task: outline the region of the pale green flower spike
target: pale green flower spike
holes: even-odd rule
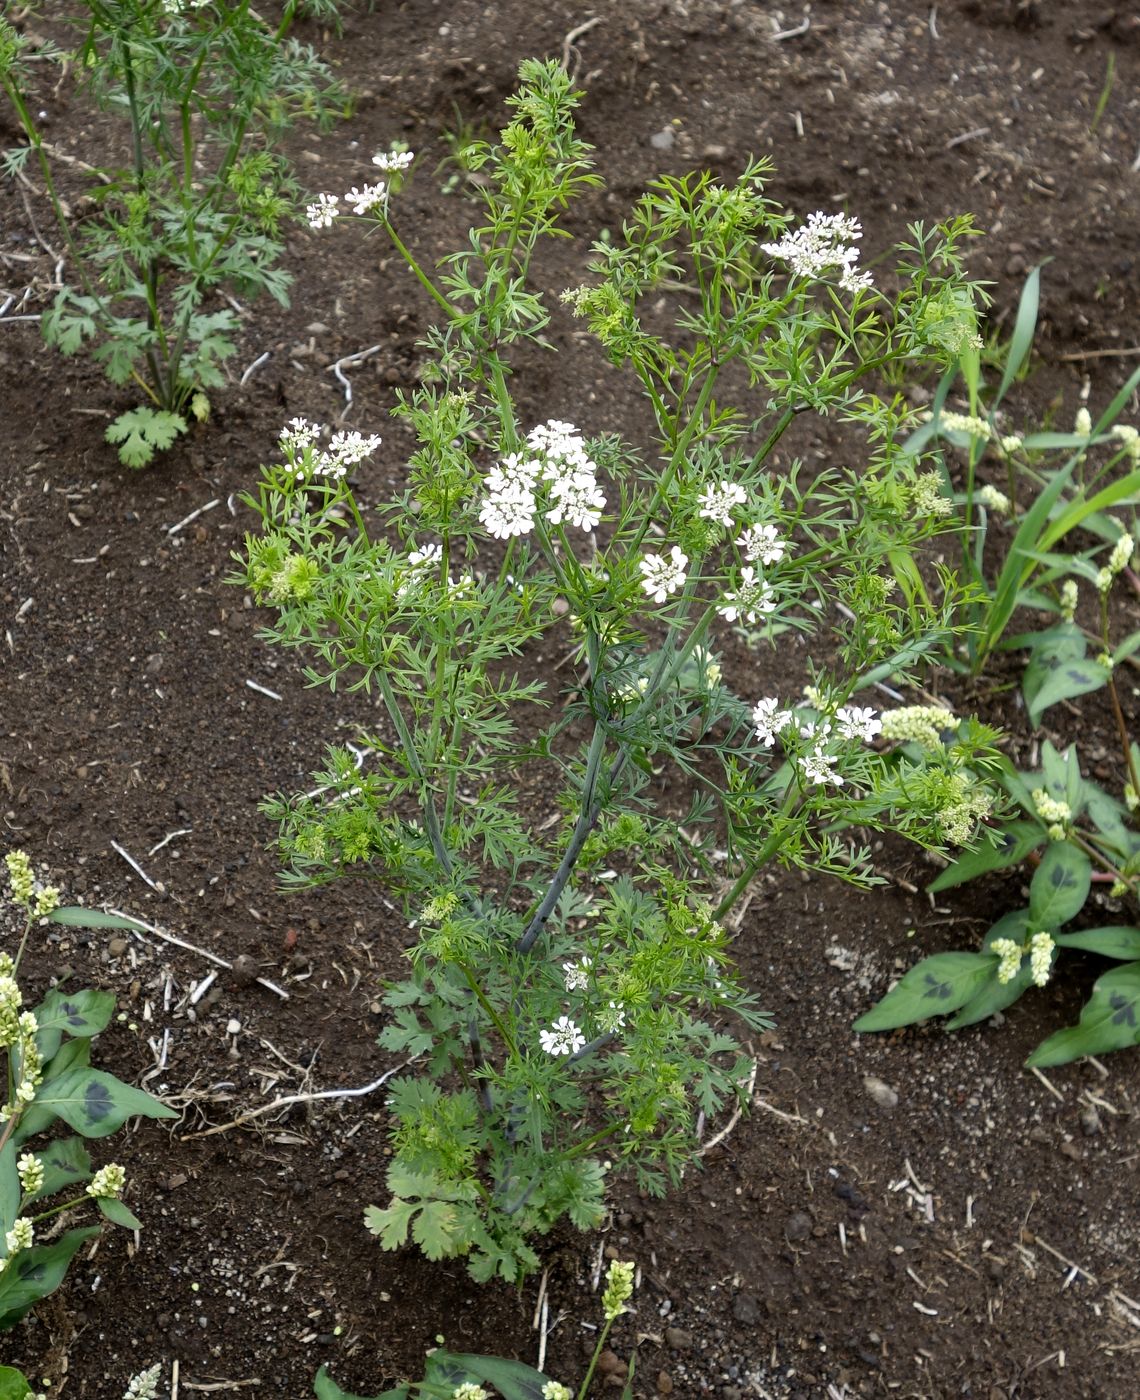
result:
[[[1009,938],[999,938],[990,943],[990,952],[998,955],[1000,959],[997,975],[998,983],[1007,984],[1016,977],[1020,969],[1024,950],[1022,945]]]
[[[126,1171],[120,1164],[110,1163],[98,1170],[86,1189],[87,1194],[95,1198],[117,1198],[121,1196],[126,1182]]]
[[[44,1179],[44,1165],[40,1158],[31,1153],[25,1153],[17,1160],[17,1170],[23,1194],[27,1196],[35,1195],[42,1187]]]
[[[470,1382],[466,1382],[457,1387],[452,1394],[452,1400],[490,1400],[489,1393],[481,1386]]]
[[[16,902],[26,907],[30,904],[34,890],[34,879],[30,860],[23,850],[14,850],[5,855],[5,863],[7,867],[12,895]]]
[[[543,1387],[541,1394],[543,1400],[573,1400],[573,1394],[570,1388],[557,1381],[549,1381]]]
[[[613,1321],[625,1311],[624,1305],[632,1295],[635,1266],[632,1262],[613,1261],[609,1266],[606,1285],[602,1299],[603,1311],[606,1321]]]
[[[1072,622],[1075,616],[1078,602],[1078,585],[1076,580],[1070,578],[1065,581],[1061,588],[1060,605],[1061,615],[1065,621]]]
[[[962,721],[950,711],[940,706],[907,706],[883,712],[881,716],[882,736],[885,740],[897,742],[917,742],[924,748],[934,751],[943,747],[942,732],[949,730],[956,730]]]
[[[1046,930],[1034,934],[1030,942],[1030,961],[1032,981],[1039,987],[1045,986],[1049,979],[1054,940]]]
[[[1011,513],[1011,503],[1009,497],[992,485],[987,484],[981,487],[976,493],[975,498],[978,504],[984,506],[995,516],[1006,517]]]
[[[1065,801],[1053,799],[1042,787],[1033,791],[1032,798],[1037,815],[1047,824],[1067,824],[1072,822],[1072,811],[1070,805]]]

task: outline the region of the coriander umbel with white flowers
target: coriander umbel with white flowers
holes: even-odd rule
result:
[[[208,392],[224,384],[221,366],[233,353],[242,300],[264,292],[285,306],[292,276],[277,265],[283,251],[282,230],[294,213],[298,192],[288,160],[275,148],[275,138],[298,117],[331,120],[339,90],[313,50],[289,37],[299,0],[289,0],[269,19],[247,0],[85,0],[76,14],[59,15],[75,32],[76,51],[66,54],[0,17],[0,85],[11,103],[27,143],[3,154],[7,171],[19,171],[33,153],[67,253],[69,278],[42,319],[43,337],[67,355],[87,346],[115,385],[135,384],[148,401],[118,416],[106,432],[126,466],[143,467],[187,429],[189,416],[201,421],[210,414]],[[37,120],[36,67],[45,61],[60,61],[84,86],[105,110],[127,120],[131,163],[128,169],[94,169],[97,181],[87,193],[92,212],[76,214],[56,191],[53,148],[44,140]],[[309,0],[308,9],[335,19],[336,0]],[[21,6],[21,27],[36,6]]]
[[[35,1303],[58,1288],[77,1249],[99,1231],[97,1226],[71,1228],[60,1234],[45,1225],[64,1212],[92,1202],[108,1220],[134,1230],[141,1224],[121,1200],[126,1181],[125,1169],[112,1162],[94,1171],[80,1137],[53,1138],[38,1146],[32,1144],[59,1119],[85,1138],[106,1137],[132,1116],[169,1117],[177,1116],[152,1096],[90,1066],[90,1040],[109,1023],[116,1003],[110,992],[89,990],[68,994],[57,986],[34,1010],[24,1009],[24,995],[18,980],[20,964],[34,926],[46,920],[62,924],[92,926],[124,923],[94,911],[60,906],[58,890],[37,881],[27,854],[17,849],[4,857],[11,899],[23,918],[23,933],[14,955],[0,950],[0,1055],[6,1062],[6,1074],[0,1084],[0,1332],[13,1326]],[[44,1209],[42,1201],[62,1195],[66,1198]]]
[[[943,613],[925,603],[912,553],[938,526],[917,504],[930,483],[894,446],[908,411],[859,387],[883,365],[944,358],[974,330],[957,248],[967,223],[913,232],[890,299],[855,271],[855,220],[815,218],[802,238],[762,192],[767,166],[754,162],[729,186],[704,173],[657,182],[613,241],[594,246],[593,280],[564,297],[650,401],[656,431],[640,449],[593,425],[523,421],[507,386],[511,356],[545,342],[549,312],[530,278],[532,255],[576,194],[599,183],[572,122],[577,97],[558,64],[527,61],[500,144],[473,146],[486,220],[436,274],[413,257],[384,198],[363,217],[388,235],[440,313],[426,341],[430,369],[396,408],[417,436],[404,497],[375,511],[360,502],[347,475],[362,444],[294,420],[256,498],[264,533],[248,539],[243,580],[281,613],[265,635],[310,653],[309,681],[376,691],[387,727],[331,754],[317,793],[269,803],[295,885],[365,874],[402,895],[419,931],[409,980],[389,990],[385,1048],[421,1057],[424,1072],[393,1081],[392,1201],[366,1218],[387,1249],[413,1238],[431,1258],[465,1254],[475,1277],[516,1277],[537,1263],[528,1239],[565,1215],[583,1229],[602,1220],[607,1171],[628,1168],[643,1188],[658,1193],[695,1159],[699,1123],[740,1094],[749,1066],[728,1028],[767,1024],[732,969],[722,920],[772,858],[871,883],[867,852],[843,832],[888,827],[930,843],[969,838],[990,797],[974,775],[994,736],[969,720],[955,721],[953,742],[917,756],[882,751],[879,716],[853,697],[870,679],[900,672],[942,640]],[[859,469],[772,470],[772,453],[797,415],[814,410],[865,425],[875,447]],[[818,673],[806,698],[762,694],[775,637],[822,632],[830,639],[841,673]],[[764,628],[747,699],[726,685],[715,637],[743,623]],[[658,777],[668,767],[691,792],[682,818],[660,811]],[[530,812],[518,802],[521,778],[550,803]],[[564,654],[562,695],[549,685],[549,653]],[[672,332],[656,330],[661,301],[673,306]],[[833,597],[846,598],[851,620],[835,616]]]

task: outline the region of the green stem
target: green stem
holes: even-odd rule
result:
[[[584,1400],[587,1394],[601,1354],[615,1319],[607,1318],[598,1339],[584,1379],[578,1393],[577,1400]]]
[[[800,792],[794,780],[789,782],[784,801],[773,823],[773,829],[759,850],[749,861],[729,892],[724,896],[713,913],[714,920],[721,921],[741,897],[760,869],[776,854],[785,837],[783,820],[791,815],[800,799]]]
[[[425,827],[434,852],[446,875],[450,876],[453,871],[452,861],[443,838],[436,809],[433,789],[429,783],[407,724],[383,667],[379,666],[375,672],[379,689],[402,746],[409,770],[420,785],[422,810],[424,815]]]

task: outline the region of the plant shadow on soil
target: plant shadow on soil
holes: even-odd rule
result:
[[[324,1361],[344,1386],[369,1394],[418,1371],[431,1345],[535,1358],[535,1290],[471,1284],[462,1266],[382,1253],[362,1227],[362,1207],[385,1198],[386,1118],[381,1095],[290,1109],[216,1131],[278,1095],[367,1084],[391,1065],[375,1046],[379,985],[400,972],[410,933],[378,887],[364,882],[283,898],[259,798],[308,787],[325,745],[378,720],[368,697],[306,690],[296,660],[259,641],[257,610],[224,580],[251,520],[239,503],[288,416],[335,421],[347,406],[328,365],[378,341],[381,351],[352,370],[351,425],[387,434],[359,489],[375,502],[401,485],[403,425],[383,426],[395,387],[414,382],[427,306],[376,240],[303,231],[292,237],[293,309],[252,308],[238,367],[272,353],[245,385],[218,395],[214,419],[143,476],[121,470],[101,433],[122,404],[87,364],[57,360],[26,324],[0,326],[8,443],[0,469],[0,797],[6,846],[23,845],[73,899],[119,907],[228,960],[246,954],[289,998],[225,973],[193,1008],[186,995],[211,969],[196,955],[158,941],[53,929],[28,965],[30,985],[97,983],[116,991],[122,1019],[96,1043],[98,1061],[164,1095],[185,1114],[173,1132],[149,1123],[112,1147],[128,1166],[141,1237],[111,1231],[33,1318],[3,1339],[4,1358],[77,1400],[118,1400],[131,1371],[177,1358],[183,1386],[295,1400]],[[931,902],[922,891],[934,868],[890,841],[875,850],[888,884],[869,896],[780,871],[760,881],[738,929],[736,954],[778,1025],[759,1042],[755,1105],[672,1196],[653,1202],[618,1184],[608,1233],[546,1241],[549,1375],[577,1380],[600,1312],[590,1282],[598,1252],[639,1261],[642,1284],[593,1393],[606,1394],[637,1347],[636,1395],[1118,1397],[1136,1391],[1138,1219],[1134,1189],[1140,1072],[1135,1055],[1051,1073],[1049,1086],[1020,1069],[1031,1047],[1078,1011],[1093,965],[1018,1005],[1002,1024],[947,1037],[936,1027],[859,1040],[849,1026],[917,953],[966,946],[1020,897],[1018,873]],[[1076,408],[1086,372],[1103,403],[1128,371],[1114,351],[1136,301],[1134,131],[1138,31],[1123,14],[1050,4],[815,5],[807,32],[774,41],[800,22],[759,5],[634,0],[566,47],[587,94],[581,120],[612,193],[585,202],[570,223],[583,240],[616,221],[655,173],[706,163],[731,174],[753,153],[776,157],[773,193],[800,212],[849,206],[867,229],[868,259],[904,235],[907,222],[973,209],[985,230],[972,270],[995,281],[999,317],[1008,317],[1026,267],[1050,255],[1041,366],[1017,400],[1027,417]],[[359,182],[372,152],[399,137],[425,154],[400,207],[401,225],[437,255],[458,245],[474,207],[432,175],[454,108],[493,127],[523,56],[556,53],[586,16],[567,5],[408,2],[349,13],[341,37],[314,33],[359,98],[354,116],[328,135],[292,138],[302,180],[332,190]],[[552,333],[563,354],[523,367],[515,384],[525,412],[638,437],[642,408],[560,316]],[[29,192],[3,185],[4,292],[50,280],[46,211]],[[725,637],[728,666],[745,694],[803,683],[806,647],[750,650]],[[70,153],[97,160],[104,120],[72,104],[65,84],[47,105],[58,138]],[[846,442],[824,423],[794,445],[808,464],[836,459]],[[553,290],[584,279],[585,244],[570,243],[549,266]],[[1026,722],[1008,694],[983,711],[1027,745]],[[1058,708],[1054,742],[1090,741],[1077,715]],[[1089,131],[1111,51],[1117,84],[1096,133]],[[167,892],[147,890],[110,843],[126,848]],[[1093,748],[1113,749],[1105,715],[1094,708]],[[551,814],[538,786],[530,794],[536,822]]]

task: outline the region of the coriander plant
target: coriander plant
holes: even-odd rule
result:
[[[0,17],[0,81],[28,143],[3,157],[9,172],[20,171],[33,154],[65,244],[71,277],[41,321],[45,339],[69,356],[87,346],[115,385],[135,384],[147,401],[117,417],[106,433],[127,466],[143,467],[187,429],[187,414],[201,421],[210,413],[207,392],[224,384],[221,366],[235,351],[233,338],[242,308],[234,298],[265,293],[285,305],[291,276],[278,265],[297,192],[289,163],[274,145],[277,135],[298,117],[329,120],[338,89],[312,49],[289,37],[298,3],[289,0],[272,23],[247,0],[84,0],[78,15],[66,17],[75,34],[75,51],[33,50],[12,23]],[[92,170],[96,180],[87,193],[93,213],[76,218],[58,194],[53,162],[57,154],[40,133],[30,95],[34,66],[42,59],[64,60],[104,111],[125,119],[122,164]],[[335,14],[331,0],[322,0],[322,10]]]
[[[99,1231],[95,1225],[73,1225],[60,1233],[44,1226],[56,1217],[93,1204],[107,1220],[133,1230],[141,1224],[121,1199],[127,1175],[121,1166],[111,1162],[95,1170],[81,1138],[106,1138],[132,1116],[167,1118],[177,1115],[150,1095],[90,1066],[90,1040],[109,1023],[116,1004],[112,993],[89,989],[71,994],[55,987],[34,1010],[23,1010],[23,992],[17,979],[32,927],[43,920],[96,927],[109,918],[89,910],[60,907],[58,890],[37,883],[25,852],[14,851],[5,856],[11,895],[25,925],[15,956],[0,951],[0,1052],[7,1066],[0,1088],[0,1331],[13,1327],[38,1301],[58,1288],[76,1251]],[[46,1137],[58,1119],[81,1136]],[[0,1379],[18,1395],[19,1373],[5,1377],[0,1368]]]
[[[754,161],[729,185],[702,173],[656,181],[617,235],[595,245],[589,281],[563,297],[648,402],[654,429],[637,445],[595,423],[584,433],[560,417],[527,423],[509,390],[513,360],[547,350],[548,311],[531,262],[571,201],[600,183],[572,120],[578,97],[558,64],[527,61],[500,142],[470,145],[484,213],[465,247],[433,270],[409,249],[384,182],[346,195],[348,206],[391,239],[439,313],[425,344],[429,370],[394,409],[416,432],[403,496],[376,509],[363,504],[352,481],[381,439],[293,420],[255,498],[263,532],[248,538],[242,580],[280,614],[265,635],[310,654],[309,682],[374,691],[386,720],[355,749],[332,749],[316,793],[270,801],[293,885],[312,885],[358,873],[400,894],[417,931],[408,979],[389,989],[383,1047],[415,1058],[420,1068],[392,1082],[391,1202],[367,1211],[367,1224],[389,1250],[412,1238],[430,1258],[465,1255],[476,1278],[516,1278],[538,1262],[529,1240],[565,1216],[582,1229],[603,1219],[607,1174],[623,1169],[656,1194],[696,1160],[701,1122],[742,1095],[749,1067],[733,1026],[755,1031],[768,1023],[732,968],[725,920],[768,861],[815,868],[860,885],[875,881],[864,834],[888,827],[925,842],[969,841],[993,798],[977,775],[992,759],[990,730],[962,719],[951,744],[915,755],[882,742],[890,727],[857,692],[943,645],[954,583],[933,604],[915,553],[938,528],[938,481],[900,448],[909,410],[874,393],[877,372],[912,361],[946,365],[974,330],[970,289],[958,257],[967,222],[911,230],[890,296],[858,269],[858,221],[821,212],[799,225],[764,195],[767,164]],[[856,468],[775,466],[774,449],[803,413],[831,416],[867,433],[870,456]],[[780,694],[767,678],[778,638],[822,637],[805,695]],[[733,633],[754,638],[753,663],[735,675],[718,644]],[[344,223],[339,195],[325,194],[308,211],[314,226]],[[680,811],[662,801],[665,772],[684,794]],[[404,173],[412,157],[382,152],[381,169]]]

